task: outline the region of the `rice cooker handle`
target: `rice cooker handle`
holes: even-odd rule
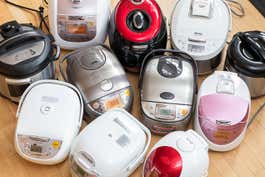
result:
[[[250,36],[246,35],[248,34],[243,33],[239,32],[241,33],[238,33],[239,38],[243,41],[242,42],[246,43],[251,49],[259,58],[265,62],[265,52],[263,48]]]
[[[45,36],[42,35],[35,31],[31,31],[29,32],[23,33],[14,38],[11,38],[3,42],[3,43],[0,50],[0,54],[6,53],[6,52],[11,49],[9,49],[10,47],[14,48],[17,45],[30,39],[33,39],[37,41],[44,40],[45,40]],[[28,42],[32,42],[31,40]]]
[[[135,119],[131,119],[133,120],[141,127],[147,136],[147,139],[145,147],[143,151],[140,156],[130,163],[127,168],[127,171],[129,171],[133,169],[139,165],[137,164],[139,164],[143,163],[145,154],[146,154],[149,146],[151,142],[151,138],[152,138],[150,130],[147,128],[141,123],[137,120]]]
[[[186,53],[179,50],[161,49],[155,49],[157,50],[153,50],[146,55],[143,60],[140,71],[139,78],[139,83],[138,88],[141,89],[142,85],[143,73],[145,66],[147,62],[150,58],[151,55],[155,55],[157,53],[166,52],[178,55],[182,54],[183,55],[187,56],[191,62],[193,66],[195,73],[194,72],[194,77],[196,82],[195,87],[196,87],[195,89],[197,94],[198,89],[197,82],[197,78],[198,72],[197,65],[195,61],[191,56]]]

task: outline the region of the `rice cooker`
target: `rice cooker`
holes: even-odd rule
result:
[[[143,161],[151,140],[151,132],[135,118],[123,109],[117,108],[107,112],[89,124],[79,135],[74,141],[71,150],[70,160],[71,162],[71,173],[73,177],[128,177]]]
[[[173,49],[178,49],[183,51],[189,54],[197,61],[198,69],[199,74],[206,74],[211,72],[220,65],[222,51],[225,46],[228,35],[231,30],[232,22],[231,14],[230,9],[227,3],[223,0],[179,0],[176,4],[175,8],[172,13],[170,26],[171,34],[171,41]]]
[[[72,85],[61,81],[51,80],[42,80],[35,83],[28,87],[22,97],[18,108],[17,115],[18,120],[15,135],[15,147],[18,154],[25,159],[34,163],[50,165],[56,164],[61,162],[69,155],[71,144],[74,138],[78,133],[81,125],[83,114],[83,105],[82,98],[78,90]]]
[[[233,39],[230,44],[228,50],[225,65],[225,70],[236,72],[247,84],[250,90],[251,96],[254,98],[265,95],[265,33],[260,31],[250,31],[245,33],[240,32],[234,35]]]
[[[246,84],[236,73],[220,71],[216,72],[207,78],[202,84],[198,94],[198,100],[194,125],[195,130],[207,141],[211,150],[216,151],[227,151],[231,150],[235,148],[240,144],[244,137],[248,126],[251,104],[251,102],[249,90]]]
[[[51,32],[54,36],[57,44],[62,48],[67,49],[75,49],[86,46],[91,45],[99,44],[104,42],[106,38],[109,21],[110,11],[110,0],[49,0],[48,5],[50,28]]]
[[[60,61],[60,69],[64,79],[76,86],[80,91],[83,97],[85,106],[85,112],[90,116],[94,118],[111,109],[119,107],[130,111],[133,101],[133,93],[132,88],[127,78],[126,74],[115,55],[105,46],[101,45],[92,46],[75,51],[63,57]],[[67,65],[66,74],[64,73],[62,64],[67,59]]]
[[[144,124],[150,128],[154,134],[165,134],[177,130],[185,130],[189,122],[195,107],[197,90],[197,71],[196,62],[188,54],[179,51],[158,49],[153,51],[147,55],[142,66],[139,83],[140,97],[140,106]],[[173,55],[157,55],[157,53],[161,53],[166,52]]]
[[[20,97],[28,86],[32,83],[39,80],[46,79],[51,79],[55,78],[55,73],[54,60],[59,57],[60,51],[58,47],[53,44],[53,36],[44,34],[41,30],[37,29],[33,25],[20,24],[15,21],[11,21],[0,25],[0,30],[0,94],[5,97],[6,97],[15,102],[19,101]]]
[[[169,134],[164,137],[159,141],[154,146],[148,155],[144,164],[142,177],[206,177],[208,173],[209,160],[208,153],[208,146],[202,137],[192,130],[185,131],[187,132],[179,131],[173,132]]]
[[[133,72],[139,72],[140,67],[143,59],[145,55],[154,49],[162,48],[166,48],[167,41],[167,37],[166,20],[163,16],[161,10],[159,6],[155,0],[120,0],[115,9],[111,17],[110,23],[109,38],[110,46],[126,69]]]

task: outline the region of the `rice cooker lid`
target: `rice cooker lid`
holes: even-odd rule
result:
[[[116,26],[118,31],[126,40],[138,43],[147,42],[155,38],[159,32],[163,19],[161,10],[158,4],[153,0],[123,0],[119,2],[116,8],[115,15],[115,20]]]
[[[16,132],[21,134],[44,137],[49,138],[61,139],[63,141],[67,138],[73,137],[74,133],[81,125],[83,114],[83,105],[82,98],[78,90],[72,85],[61,81],[51,80],[41,80],[34,83],[28,87],[21,98],[17,113],[18,121]]]
[[[53,38],[45,34],[41,31],[30,25],[25,25],[19,24],[15,21],[11,21],[4,24],[0,26],[0,73],[7,76],[14,77],[20,77],[32,74],[41,70],[47,66],[52,60],[53,47],[52,46]]]
[[[182,158],[180,154],[175,148],[168,146],[162,146],[153,150],[146,160],[144,170],[144,177],[165,177],[163,176],[170,177],[180,177],[182,170],[183,166],[182,162]]]
[[[233,67],[239,72],[248,76],[259,77],[265,77],[265,33],[260,31],[250,31],[244,33],[240,32],[235,35],[234,36],[232,41],[228,49],[228,63]]]
[[[244,120],[249,111],[249,102],[246,100],[238,96],[231,95],[225,94],[209,94],[211,95],[206,95],[200,98],[199,107],[199,115],[201,119],[207,119],[213,123],[213,124],[226,125],[232,126],[238,124]],[[236,107],[233,105],[237,105]]]
[[[132,170],[139,164],[135,164],[136,160],[144,150],[146,145],[147,137],[144,131],[140,125],[136,122],[134,117],[122,109],[112,109],[112,110],[102,115],[92,122],[80,133],[79,137],[77,137],[76,144],[73,145],[73,158],[82,168],[87,171],[84,173],[92,174],[96,176],[119,176],[119,174],[125,173],[126,170]],[[90,141],[86,141],[89,136]],[[92,133],[94,136],[90,136]]]
[[[171,23],[170,25],[171,29],[172,43],[173,47],[188,53],[197,60],[207,60],[217,56],[223,49],[227,39],[228,33],[231,27],[231,17],[230,10],[227,4],[222,0],[215,1],[211,0],[182,0],[178,1],[174,10],[171,17]],[[222,26],[222,28],[216,28],[216,26]]]

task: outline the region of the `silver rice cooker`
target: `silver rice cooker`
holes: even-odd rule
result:
[[[128,71],[139,72],[142,62],[146,54],[148,54],[152,49],[166,48],[167,40],[167,35],[166,20],[163,16],[162,12],[159,6],[155,0],[120,0],[111,16],[110,22],[109,39],[111,48]]]
[[[250,89],[251,97],[254,98],[265,95],[265,32],[257,31],[244,32],[244,33],[240,32],[235,35],[228,48],[226,60],[225,65],[225,70],[226,70],[238,73],[239,77],[241,77],[246,83]]]
[[[222,52],[225,46],[228,35],[231,30],[232,24],[231,12],[229,7],[225,0],[179,0],[176,4],[171,17],[170,32],[171,30],[171,43],[173,48],[181,50],[189,54],[196,60],[199,74],[207,74],[211,72],[217,68],[221,62],[221,58]]]
[[[177,130],[185,130],[191,117],[194,108],[197,90],[197,69],[196,62],[187,54],[183,52],[171,50],[165,50],[161,49],[159,50],[155,50],[147,55],[142,66],[141,71],[139,84],[140,96],[140,106],[144,124],[151,129],[151,132],[162,135]],[[173,55],[157,55],[157,53],[162,53],[165,52]],[[154,56],[150,58],[151,54]]]
[[[58,47],[53,44],[54,41],[52,36],[44,34],[41,30],[37,29],[33,25],[20,24],[15,21],[10,21],[0,26],[0,94],[5,97],[15,102],[18,102],[21,96],[27,87],[32,83],[39,80],[46,79],[51,79],[55,78],[55,73],[54,60],[58,58],[60,51]]]
[[[80,91],[83,97],[85,106],[85,113],[91,117],[96,117],[109,110],[113,108],[123,108],[130,111],[133,101],[133,91],[131,86],[128,80],[125,72],[115,55],[105,46],[100,45],[92,46],[75,51],[63,57],[60,61],[60,69],[64,79],[76,86]],[[66,74],[64,73],[62,64],[67,59],[67,65]]]

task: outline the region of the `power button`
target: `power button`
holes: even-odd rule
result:
[[[45,115],[47,115],[50,111],[51,113],[52,107],[48,105],[47,105],[43,105],[42,107],[41,105],[40,112]]]

